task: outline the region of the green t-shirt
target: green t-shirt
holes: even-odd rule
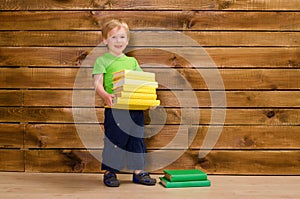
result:
[[[97,74],[104,74],[104,81],[103,79],[104,84],[104,88],[108,93],[113,94],[113,73],[116,72],[123,70],[131,70],[142,71],[137,61],[134,57],[129,57],[125,55],[120,56],[122,57],[117,57],[109,53],[105,53],[105,54],[97,58],[92,72],[93,76]]]

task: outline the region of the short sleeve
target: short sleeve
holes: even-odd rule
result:
[[[137,60],[134,58],[135,62],[135,70],[138,71],[143,71],[139,65]]]
[[[97,57],[95,64],[94,62],[94,66],[92,74],[93,76],[97,74],[102,74],[106,73],[106,69],[104,63],[103,64],[103,60],[100,56],[98,59]]]

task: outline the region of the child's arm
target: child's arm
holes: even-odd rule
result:
[[[110,94],[106,92],[103,86],[103,74],[96,74],[98,75],[94,75],[94,87],[96,92],[105,102],[107,106],[112,106],[112,99],[114,95]]]

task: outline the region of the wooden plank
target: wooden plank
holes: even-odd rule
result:
[[[45,0],[42,2],[38,1],[24,0],[22,2],[15,0],[6,1],[2,0],[0,2],[0,10],[91,10],[95,9],[112,10],[171,10],[295,10],[300,9],[300,5],[299,1],[295,0],[275,0],[269,1],[265,0],[257,1],[244,0],[236,1],[220,0],[216,1],[212,0],[205,0],[197,1],[183,0],[179,1],[175,0],[127,0],[119,1],[115,0],[105,1],[91,1],[79,0],[61,1],[57,2],[52,0]]]
[[[16,48],[10,47],[12,48],[0,48],[1,57],[0,66],[55,66],[53,67],[62,66],[64,67],[69,66],[79,66],[82,60],[84,60],[88,52],[92,50],[91,48],[58,48],[60,47],[52,48],[28,48],[14,47]],[[31,59],[21,59],[21,57],[27,57]]]
[[[154,172],[162,172],[163,169],[190,169],[195,168],[195,165],[210,174],[233,174],[256,175],[299,175],[300,171],[299,166],[299,150],[283,150],[275,151],[261,150],[238,151],[224,150],[212,151],[204,158],[198,158],[199,150],[188,150],[178,159],[160,169],[155,170]],[[87,151],[79,150],[26,150],[26,171],[35,172],[100,172],[99,166],[101,164]],[[148,165],[147,169],[156,168],[165,160],[158,162],[151,154],[147,160]],[[165,152],[166,156],[172,156],[179,152],[178,150],[167,150]],[[153,162],[155,160],[157,165],[151,166]],[[101,155],[100,149],[97,154]],[[149,151],[150,153],[155,151]]]
[[[236,90],[281,90],[300,89],[300,69],[234,69],[188,69],[177,69],[177,70],[158,68],[153,68],[144,70],[147,71],[156,73],[156,78],[160,84],[159,88],[176,89],[201,89],[205,90],[209,88],[211,90],[217,89]],[[0,88],[33,88],[72,89],[76,88],[93,89],[93,80],[91,76],[92,72],[91,68],[84,69],[72,68],[65,68],[63,71],[58,68],[0,68]],[[209,81],[213,79],[219,81],[216,83]],[[19,78],[21,75],[23,78]],[[65,81],[59,81],[63,79]]]
[[[102,125],[94,124],[90,125],[84,124],[77,124],[76,126],[73,124],[27,124],[25,131],[26,131],[25,138],[25,148],[62,148],[81,149],[85,148],[92,149],[103,149],[103,134],[104,130]],[[180,149],[188,147],[188,128],[183,126],[163,125],[164,126],[156,125],[146,125],[145,128],[145,141],[148,149],[158,149],[162,147],[167,147],[169,149]],[[178,137],[171,144],[167,145],[167,144],[171,142],[175,135]]]
[[[24,91],[24,106],[28,106],[53,107],[70,107],[74,106],[87,107],[93,107],[95,106],[100,107],[98,106],[103,107],[104,105],[103,100],[96,94],[94,89],[89,89],[91,90],[30,90]],[[76,102],[72,100],[76,98]],[[86,97],[81,97],[81,96],[85,96]],[[77,96],[79,97],[74,97]]]
[[[287,108],[294,107],[292,108],[300,107],[300,93],[297,91],[224,91],[226,92],[218,91],[175,91],[157,90],[158,99],[161,101],[161,106],[166,107],[180,107],[180,104],[185,105],[191,102],[190,98],[192,95],[196,97],[198,102],[198,107],[212,107],[211,99],[211,95],[218,95],[222,94],[226,95],[226,107],[229,108],[235,107],[239,108],[242,107],[246,108],[269,107],[283,107]],[[24,106],[54,107],[68,107],[72,106],[89,107],[93,106],[102,107],[104,106],[103,100],[99,97],[97,95],[94,90],[78,90],[74,91],[70,90],[25,90],[24,93]],[[78,95],[76,102],[72,101],[74,92]],[[83,98],[79,96],[86,96]]]
[[[0,124],[0,151],[2,150],[1,148],[6,148],[4,149],[13,148],[23,148],[24,127],[24,125],[22,124]]]
[[[157,91],[158,99],[161,100],[161,105],[165,107],[180,107],[180,105],[186,105],[191,103],[191,96],[195,95],[198,101],[199,107],[211,107],[215,106],[211,102],[211,95],[215,96],[223,94],[226,95],[226,108],[232,108],[234,107],[239,108],[243,107],[243,108],[274,107],[284,107],[288,108],[293,107],[293,108],[300,107],[300,93],[297,91],[228,91],[224,92],[220,91],[209,91],[211,92],[203,91]],[[218,104],[218,108],[222,105]]]
[[[300,149],[299,126],[220,126],[211,126],[211,132],[215,132],[220,129],[220,136],[217,143],[213,147],[216,149],[270,149],[274,150],[279,149]],[[85,148],[94,149],[103,149],[103,129],[102,125],[94,124],[76,124],[76,128],[74,124],[26,124],[25,144],[25,148],[35,149],[36,148],[49,149],[53,148],[74,149],[81,149]],[[160,126],[152,125],[145,125],[145,140],[148,149],[159,149],[163,148],[172,149],[185,149],[188,147],[191,149],[200,149],[204,139],[207,135],[208,131],[208,126],[188,127],[176,125],[164,125]],[[190,143],[188,143],[188,135],[189,137]]]
[[[0,90],[0,106],[22,106],[23,104],[23,92],[19,90]]]
[[[197,68],[209,67],[236,68],[251,68],[255,67],[272,68],[280,68],[284,67],[289,68],[299,68],[300,64],[300,48],[296,47],[278,48],[266,47],[255,47],[251,48],[243,47],[237,48],[233,47],[223,48],[207,48],[197,47],[193,48],[189,47],[173,48],[159,48],[148,47],[144,48],[128,48],[128,55],[136,57],[141,66],[146,66],[152,63],[152,68],[156,64],[160,64],[159,67],[163,65],[169,66],[174,68],[189,67],[193,66]],[[71,47],[67,48],[61,47],[0,47],[0,52],[1,56],[0,65],[6,67],[13,66],[56,67],[92,67],[97,57],[106,52],[106,48],[76,47]],[[22,57],[27,57],[31,59],[22,59]]]
[[[180,51],[178,48],[160,49],[138,49],[127,54],[136,57],[141,65],[145,64],[146,65],[150,63],[156,63],[174,67],[189,67],[193,66],[197,68],[208,67],[236,68],[261,67],[273,68],[276,67],[299,68],[299,48],[229,48],[193,48],[183,47]]]
[[[179,126],[175,125],[146,125],[145,128],[145,132],[146,136],[145,141],[147,148],[148,149],[187,149],[188,147],[188,126],[182,125]]]
[[[22,11],[18,12],[0,12],[0,21],[1,25],[0,30],[99,30],[104,22],[113,18],[122,18],[127,21],[131,29],[144,29],[148,28],[153,29],[162,28],[170,30],[254,30],[266,30],[296,31],[300,29],[299,21],[300,17],[300,12],[226,12],[218,11],[214,12],[206,11],[163,11],[147,11],[147,15],[144,11],[92,11],[45,11],[27,12]]]
[[[296,32],[268,32],[246,31],[191,31],[163,31],[131,31],[131,39],[129,45],[137,47],[138,46],[145,47],[143,46],[172,46],[193,46],[193,42],[198,43],[197,46],[203,46],[201,47],[223,46],[227,47],[236,46],[240,47],[243,46],[248,46],[252,47],[261,46],[265,47],[268,46],[285,46],[290,47],[295,46],[299,46],[300,43],[299,38],[300,33]],[[149,45],[149,41],[145,40],[145,37],[151,41],[151,45]]]
[[[24,171],[24,167],[25,163],[24,158],[24,151],[19,150],[15,150],[1,149],[0,152],[0,171]]]
[[[7,32],[0,32],[0,46],[58,46],[97,46],[102,40],[101,36],[101,32],[97,31],[30,31],[26,32],[12,31]]]
[[[86,150],[26,150],[26,160],[25,171],[30,172],[99,172],[101,163]],[[97,153],[101,154],[102,152],[98,149]]]
[[[103,108],[92,109],[94,108],[74,108],[72,114],[72,108],[0,108],[0,122],[26,122],[49,123],[74,123],[73,113],[76,117],[76,123],[85,123],[94,124],[103,123]],[[226,109],[226,116],[224,124],[227,125],[300,125],[299,113],[300,115],[300,109],[278,109],[274,108],[262,109]],[[184,125],[199,124],[206,125],[204,124],[218,125],[223,124],[222,118],[215,118],[216,122],[210,123],[212,111],[209,109],[204,109],[168,108],[157,108],[153,114],[160,115],[155,118],[152,118],[151,124],[155,125],[158,124],[179,124]],[[215,114],[219,114],[222,116],[224,113],[224,109],[213,109]],[[149,124],[151,119],[147,113],[146,116],[146,124]],[[199,121],[195,120],[195,116],[199,115]],[[95,119],[93,114],[97,114]]]
[[[237,32],[221,31],[175,31],[132,31],[131,34],[129,46],[139,47],[152,46],[150,47],[175,46],[188,45],[173,37],[177,34],[177,37],[188,38],[197,42],[199,46],[205,47],[220,46],[230,47],[235,46],[242,47],[240,46],[260,47],[258,46],[267,47],[284,47],[300,47],[300,39],[299,41],[300,33],[298,32],[259,32],[241,31]],[[74,47],[72,46],[93,47],[98,45],[102,42],[101,33],[98,31],[20,31],[7,31],[3,32],[0,32],[0,47],[55,47],[59,46],[62,47],[67,46]],[[156,38],[151,40],[151,46],[149,40],[145,40],[145,38]]]
[[[169,166],[168,169],[175,168],[177,169],[182,168],[199,168],[205,171],[210,174],[232,174],[255,175],[299,175],[300,171],[299,166],[299,161],[298,159],[300,151],[298,150],[280,150],[276,151],[270,150],[249,150],[245,151],[235,150],[221,150],[211,151],[203,158],[199,158],[199,150],[193,151],[188,151],[176,161]]]
[[[282,10],[280,9],[287,10],[299,10],[299,1],[295,0],[290,1],[286,0],[274,0],[270,1],[266,0],[258,1],[247,0],[237,1],[232,1],[220,0],[222,1],[217,1],[219,4],[219,9],[234,10]]]
[[[85,145],[82,143],[81,138],[77,132],[75,124],[27,124],[25,128],[25,135],[24,140],[25,148],[66,148],[85,148]],[[87,125],[81,124],[82,128],[86,128],[86,134],[81,133],[80,135],[87,139],[90,134],[96,135],[101,134],[101,129],[97,129],[98,125]],[[93,146],[93,148],[100,148],[100,143],[98,143],[98,146]],[[99,140],[95,135],[94,140]]]
[[[72,108],[0,108],[0,122],[30,122],[63,123],[73,123],[74,121],[73,115]],[[78,116],[77,120],[84,123],[98,123],[98,121],[95,121],[93,117],[94,109],[92,108],[79,108],[73,111]],[[103,122],[103,109],[97,109],[96,112],[100,122]]]
[[[11,69],[7,68],[0,68],[0,81],[2,82],[0,87],[5,88],[43,88],[41,87],[48,88],[73,88],[75,79],[79,69],[65,68],[64,70],[58,69],[36,68],[15,68]],[[77,86],[78,88],[83,87],[92,88],[93,82],[91,73],[91,69],[89,69],[84,71],[86,75],[84,81],[87,82]],[[78,79],[79,82],[82,79]],[[62,80],[64,81],[57,81]],[[23,86],[19,85],[22,84]]]
[[[88,198],[110,198],[111,194],[115,198],[127,198],[138,199],[142,194],[145,199],[154,198],[175,199],[204,197],[209,198],[216,198],[220,199],[233,198],[253,199],[254,197],[266,199],[296,199],[300,194],[299,188],[300,182],[300,176],[237,176],[209,175],[208,177],[211,181],[211,186],[198,188],[172,189],[164,189],[160,184],[151,187],[145,186],[138,186],[132,182],[132,175],[127,173],[125,174],[118,174],[118,178],[122,185],[117,189],[109,189],[102,183],[103,174],[97,173],[77,173],[73,174],[65,173],[56,173],[6,172],[2,172],[0,180],[0,190],[3,198],[16,198],[16,196],[21,196],[25,198],[35,199],[40,198],[49,199],[54,198],[67,199],[71,197],[76,198],[86,198],[88,193]],[[163,172],[158,174],[150,174],[159,182],[159,177],[163,176]],[[138,194],[132,194],[138,190]]]
[[[227,90],[240,89],[246,90],[269,89],[292,89],[296,89],[300,88],[300,83],[299,79],[300,75],[300,70],[295,69],[251,69],[247,70],[243,69],[222,69],[218,70],[208,69],[200,69],[199,71],[195,69],[190,70],[184,69],[178,69],[177,72],[166,70],[151,69],[147,69],[147,71],[155,72],[160,85],[170,89],[184,89],[188,88],[199,89],[222,89],[222,85],[220,84],[210,82],[210,80],[214,80],[216,83],[218,79],[222,80],[224,84],[224,88]],[[283,74],[288,77],[284,79]],[[203,76],[207,80],[202,79]],[[290,83],[295,84],[290,86]],[[174,83],[170,82],[174,80]]]
[[[227,126],[219,127],[215,126],[213,127],[209,127],[211,133],[219,131],[221,132],[217,142],[214,146],[214,149],[275,149],[300,149],[300,139],[299,135],[300,127],[298,126]],[[191,137],[191,143],[189,144],[192,149],[200,149],[202,145],[203,141],[208,134],[208,126],[189,127],[189,133]]]

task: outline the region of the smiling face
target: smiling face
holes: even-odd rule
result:
[[[104,44],[105,44],[108,46],[108,50],[112,55],[117,56],[121,56],[123,53],[128,44],[129,39],[127,35],[127,32],[124,27],[116,27],[114,28],[108,32],[107,39],[103,40]]]

